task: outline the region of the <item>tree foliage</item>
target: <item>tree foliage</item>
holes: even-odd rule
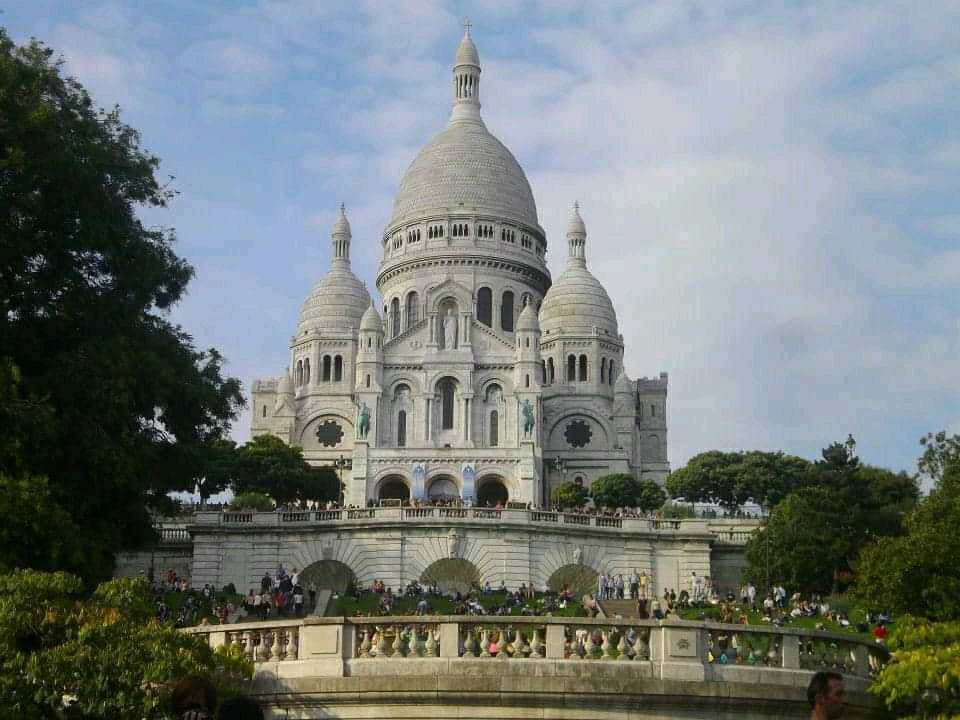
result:
[[[930,432],[921,439],[920,443],[924,447],[924,451],[918,462],[918,472],[938,481],[943,475],[947,467],[960,465],[960,435],[948,436],[944,430],[935,434]]]
[[[960,718],[960,621],[937,622],[905,616],[898,620],[889,639],[891,647],[895,648],[893,661],[887,664],[871,686],[871,692],[883,698],[888,708],[899,717],[909,720],[920,720],[924,718]]]
[[[631,475],[622,473],[612,473],[600,477],[593,481],[590,487],[590,495],[598,507],[635,507],[637,503],[637,496],[639,489],[638,483]]]
[[[647,512],[658,510],[663,506],[667,499],[666,491],[658,484],[651,480],[642,480],[637,483],[636,502],[636,507],[642,511]]]
[[[223,359],[215,350],[197,351],[185,330],[170,323],[167,312],[179,301],[194,271],[173,252],[174,233],[142,224],[138,208],[163,208],[174,194],[155,179],[159,160],[140,149],[138,133],[120,120],[119,110],[98,111],[86,91],[74,80],[62,77],[50,50],[35,41],[20,48],[0,31],[0,255],[0,376],[0,471],[12,482],[46,483],[45,501],[56,513],[67,512],[74,526],[71,553],[28,552],[33,542],[45,543],[42,533],[23,536],[17,546],[23,552],[7,554],[13,564],[53,568],[59,563],[90,577],[109,576],[114,552],[152,539],[146,501],[164,499],[168,491],[193,484],[203,444],[224,438],[243,401],[238,380],[223,375]],[[14,521],[4,514],[0,526]]]
[[[683,497],[686,501],[717,503],[730,510],[734,510],[749,500],[762,504],[772,506],[794,491],[806,486],[809,482],[810,463],[804,459],[779,452],[732,452],[710,451],[692,457],[686,466],[670,474],[667,480],[667,488],[673,498]]]
[[[340,495],[336,473],[331,468],[313,468],[304,460],[301,448],[288,445],[274,435],[260,435],[238,449],[234,474],[233,489],[239,493],[255,492],[267,494],[280,504],[298,501],[314,500],[319,501],[335,499]]]
[[[885,537],[864,549],[857,564],[855,594],[859,602],[869,608],[911,614],[941,621],[960,618],[960,573],[958,569],[960,554],[960,463],[947,467],[935,489],[904,520],[905,535],[895,537]]]
[[[580,508],[585,502],[587,498],[587,491],[582,485],[571,481],[566,481],[553,489],[552,494],[552,499],[554,503],[562,509]]]
[[[275,507],[275,503],[268,495],[258,492],[246,492],[235,495],[231,504],[241,509],[259,511],[272,511]]]
[[[153,619],[154,609],[149,585],[142,579],[115,580],[102,584],[88,597],[79,577],[65,573],[51,573],[23,570],[0,576],[0,705],[16,718],[54,718],[65,695],[77,698],[71,714],[92,720],[124,717],[157,718],[165,716],[171,683],[189,674],[204,677],[221,686],[234,687],[252,675],[252,665],[237,648],[212,650],[204,639],[178,631],[170,624],[162,624]]]
[[[862,465],[856,455],[854,440],[850,438],[844,443],[835,443],[822,450],[822,457],[809,468],[806,486],[789,495],[774,507],[767,520],[765,530],[749,540],[746,549],[747,567],[746,578],[764,586],[769,571],[770,581],[806,592],[831,592],[850,582],[858,554],[863,547],[877,538],[901,532],[903,514],[913,507],[918,496],[917,480],[905,474]]]

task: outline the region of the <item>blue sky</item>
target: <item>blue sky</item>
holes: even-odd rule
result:
[[[483,66],[483,111],[488,127],[513,150],[528,174],[550,244],[548,258],[555,277],[563,268],[568,207],[577,199],[588,228],[588,264],[608,289],[620,317],[630,377],[670,372],[670,458],[675,468],[706,449],[783,449],[812,459],[824,445],[854,433],[863,461],[913,471],[922,433],[960,429],[960,4],[951,3],[597,2],[308,2],[301,0],[230,2],[59,2],[36,0],[5,6],[0,21],[18,42],[35,35],[64,56],[67,67],[105,107],[117,103],[181,193],[167,211],[150,214],[150,222],[177,228],[179,252],[197,268],[197,277],[175,315],[201,346],[219,347],[244,383],[281,372],[300,305],[329,264],[329,229],[338,203],[346,202],[353,229],[353,269],[373,288],[382,231],[405,167],[449,116],[450,64],[468,14]],[[237,440],[247,439],[246,414],[234,429]]]

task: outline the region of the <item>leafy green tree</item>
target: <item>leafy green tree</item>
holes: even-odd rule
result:
[[[250,491],[238,494],[233,499],[231,505],[235,506],[242,509],[258,511],[272,511],[275,507],[274,501],[267,495],[263,493]]]
[[[762,531],[754,534],[747,543],[745,550],[747,564],[744,577],[765,591],[773,584],[782,583],[787,589],[804,592],[829,592],[833,586],[837,565],[842,562],[846,545],[842,536],[837,536],[836,527],[841,522],[844,509],[836,504],[828,491],[822,488],[807,488],[787,497],[772,510]]]
[[[960,621],[932,623],[928,620],[904,616],[898,620],[889,639],[889,644],[896,649],[894,661],[887,664],[872,684],[870,690],[882,698],[895,716],[907,720],[919,720],[929,718],[960,718]]]
[[[925,449],[918,463],[919,472],[935,480],[939,480],[948,466],[953,465],[960,465],[960,435],[948,436],[944,430],[935,434],[929,433],[919,441]]]
[[[636,502],[636,507],[642,511],[649,512],[660,509],[666,501],[667,497],[665,490],[655,482],[650,480],[642,480],[637,483]]]
[[[586,502],[587,496],[587,491],[582,485],[571,481],[566,481],[553,489],[552,494],[552,499],[554,503],[562,509],[579,508]]]
[[[138,133],[120,120],[119,110],[100,111],[77,81],[63,77],[51,51],[36,41],[18,48],[0,28],[0,251],[0,365],[17,390],[0,394],[0,471],[17,482],[46,477],[47,503],[68,513],[75,529],[70,536],[71,552],[56,559],[87,577],[108,577],[115,552],[149,541],[153,537],[147,503],[162,503],[168,492],[198,478],[196,448],[225,436],[243,401],[238,380],[223,375],[223,358],[214,350],[196,351],[187,332],[169,321],[169,311],[181,297],[194,271],[173,252],[174,235],[170,230],[143,226],[138,208],[163,208],[175,193],[155,179],[159,160],[140,149]],[[35,534],[20,538],[21,556],[9,558],[16,565],[52,563],[50,554],[26,551],[43,537]],[[14,521],[4,514],[0,527]]]
[[[605,507],[636,507],[639,485],[632,475],[621,473],[613,473],[599,477],[591,484],[590,495],[598,506]]]
[[[206,641],[155,621],[151,589],[145,579],[114,580],[100,585],[92,595],[86,594],[79,576],[22,570],[0,576],[0,703],[13,717],[33,719],[58,717],[63,695],[75,696],[77,702],[70,714],[92,720],[132,717],[152,719],[166,717],[171,684],[185,675],[198,675],[230,690],[252,676],[252,665],[236,647],[212,650]]]
[[[304,460],[301,447],[288,445],[274,435],[261,435],[239,448],[233,488],[237,493],[256,492],[267,494],[280,504],[296,501],[332,499],[338,495],[336,475],[328,468],[313,468]]]
[[[905,534],[897,537],[884,537],[864,549],[856,566],[856,586],[854,592],[860,604],[876,610],[890,610],[896,613],[908,613],[939,621],[960,619],[960,574],[957,569],[960,552],[960,463],[947,466],[934,490],[907,517],[904,523]]]
[[[808,485],[789,495],[774,507],[768,518],[764,531],[751,538],[746,547],[747,566],[746,577],[764,586],[769,572],[771,582],[783,582],[785,586],[803,591],[834,592],[852,580],[852,571],[860,550],[875,538],[901,532],[903,513],[912,508],[918,494],[915,479],[905,474],[861,465],[855,453],[855,443],[851,437],[844,443],[834,443],[823,450],[822,457],[808,469]]]
[[[671,496],[693,502],[717,503],[732,511],[750,500],[772,506],[794,491],[806,486],[809,482],[808,474],[810,463],[800,458],[779,452],[774,453],[757,451],[743,452],[709,451],[692,457],[686,466],[670,474],[666,484]]]

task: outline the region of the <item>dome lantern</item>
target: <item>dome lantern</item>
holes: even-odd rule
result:
[[[454,80],[454,101],[451,122],[465,121],[482,123],[480,115],[480,75],[481,71],[478,52],[470,34],[471,25],[468,18],[464,24],[465,32],[456,53],[453,70]]]
[[[575,201],[573,206],[573,210],[568,225],[567,233],[568,243],[568,266],[586,267],[585,248],[587,234],[585,224],[579,213],[579,203]]]
[[[348,220],[345,214],[345,205],[341,202],[339,207],[338,214],[333,227],[331,235],[332,243],[332,263],[345,262],[349,267],[350,255],[350,244],[352,237],[351,228]]]

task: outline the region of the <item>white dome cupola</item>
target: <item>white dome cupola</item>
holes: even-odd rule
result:
[[[304,336],[313,333],[322,335],[331,333],[339,335],[356,333],[362,316],[371,303],[370,295],[364,285],[351,270],[350,259],[351,229],[342,203],[331,231],[331,269],[314,287],[302,306],[298,323],[296,341],[302,340]]]
[[[575,203],[569,220],[567,233],[568,247],[567,267],[546,294],[540,313],[540,326],[545,338],[560,334],[571,335],[602,335],[615,342],[619,342],[617,317],[611,301],[605,289],[586,267],[586,227],[579,211],[579,205]]]

